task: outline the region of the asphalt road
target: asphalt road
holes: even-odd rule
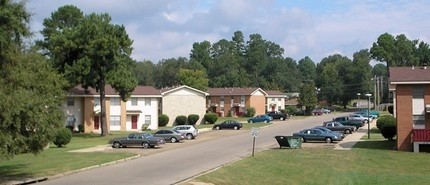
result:
[[[252,151],[252,142],[251,131],[239,132],[237,134],[203,142],[183,147],[165,151],[120,163],[71,174],[60,178],[52,179],[39,183],[43,185],[58,184],[67,185],[69,184],[74,185],[78,184],[83,185],[98,185],[113,184],[142,185],[146,184],[155,185],[177,184],[204,172],[220,167],[226,164],[242,158],[251,155]],[[259,129],[259,134],[256,140],[255,150],[256,152],[270,148],[274,148],[279,146],[274,138],[277,135],[290,135],[295,132],[305,128],[321,125],[323,121],[327,121],[341,114],[327,114],[329,115],[314,116],[304,119],[279,121],[271,126]]]

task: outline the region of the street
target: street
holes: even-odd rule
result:
[[[250,155],[252,152],[252,141],[251,130],[242,131],[237,134],[206,141],[183,147],[178,147],[174,149],[168,150],[121,163],[93,169],[72,174],[56,179],[47,179],[49,180],[39,184],[74,184],[90,184],[92,185],[117,184],[139,185],[144,184],[157,185],[176,184],[199,174],[216,168]],[[279,147],[274,137],[277,135],[290,135],[295,132],[305,128],[321,125],[323,121],[327,121],[342,114],[326,114],[328,115],[312,116],[304,119],[280,121],[271,126],[264,128],[260,128],[255,147],[256,152],[270,148]],[[215,132],[224,132],[222,131],[212,131]]]

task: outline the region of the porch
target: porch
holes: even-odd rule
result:
[[[426,151],[427,151],[430,145],[430,129],[414,129],[413,128],[412,133],[413,151],[417,153],[421,151],[420,148],[420,147]],[[421,146],[422,145],[424,146]]]

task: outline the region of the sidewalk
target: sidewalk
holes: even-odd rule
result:
[[[366,135],[367,135],[368,131],[368,124],[366,124],[358,130],[352,134],[347,135],[344,139],[336,144],[334,149],[337,150],[351,150],[351,149],[357,142],[361,141],[361,138]],[[375,128],[376,128],[376,120],[373,120],[370,124],[370,129]]]

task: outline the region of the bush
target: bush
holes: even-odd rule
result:
[[[383,137],[389,140],[393,140],[393,139],[396,135],[396,124],[391,122],[388,122],[384,124],[381,128],[381,133]]]
[[[69,143],[72,137],[72,131],[68,128],[60,128],[57,132],[54,138],[54,143],[57,147],[61,147]]]
[[[246,113],[245,116],[248,117],[253,117],[254,116],[256,112],[254,107],[250,107],[246,109]]]
[[[163,127],[167,125],[169,121],[169,117],[167,115],[163,114],[162,113],[159,117],[158,121],[158,125],[159,127]]]
[[[390,115],[386,115],[388,116],[382,116],[377,119],[377,121],[376,125],[379,130],[381,130],[382,127],[386,124],[387,124],[391,123],[395,125],[397,123],[395,123],[396,121],[394,117]]]
[[[297,107],[293,106],[290,106],[286,107],[285,111],[290,115],[292,115],[298,111]]]
[[[388,106],[388,112],[391,114],[393,114],[393,105],[389,105],[391,106]]]
[[[178,115],[175,120],[177,126],[178,125],[185,125],[187,122],[187,117],[184,115]]]
[[[217,120],[218,119],[218,115],[214,113],[206,113],[204,117],[205,122],[207,122],[211,124],[214,124]]]
[[[84,132],[84,125],[83,124],[79,124],[78,127],[79,132]]]
[[[74,128],[73,125],[67,125],[66,128],[70,130],[72,133]]]
[[[188,119],[188,123],[192,125],[195,125],[199,119],[200,118],[199,115],[195,114],[190,114],[187,119]]]

